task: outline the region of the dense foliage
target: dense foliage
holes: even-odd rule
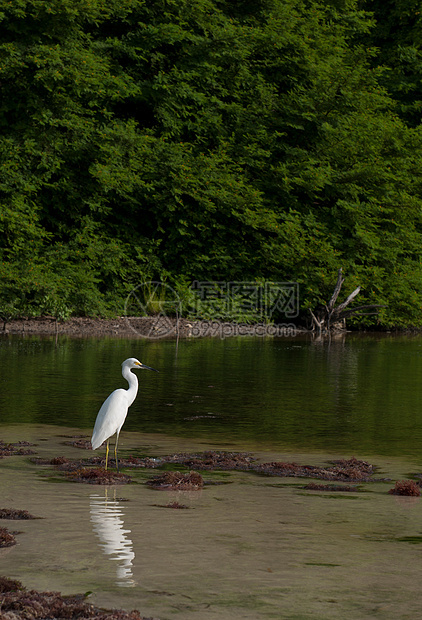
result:
[[[422,140],[420,117],[422,102],[421,17],[416,0],[179,0],[0,0],[0,266],[1,272],[0,313],[4,316],[50,312],[56,316],[121,313],[126,296],[138,284],[153,279],[167,281],[183,293],[191,280],[298,281],[302,311],[328,300],[339,268],[343,268],[349,290],[360,284],[364,288],[358,302],[389,304],[379,317],[383,325],[421,325],[422,171]]]

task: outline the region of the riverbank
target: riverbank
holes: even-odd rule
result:
[[[165,317],[118,317],[111,319],[83,317],[73,317],[64,321],[58,321],[53,317],[43,316],[45,317],[15,319],[7,322],[3,327],[3,333],[8,334],[54,335],[56,334],[80,337],[104,336],[158,338],[163,337],[188,336],[192,323],[180,318],[176,323],[176,319]]]
[[[53,317],[45,317],[15,319],[4,323],[2,334],[32,335],[66,335],[74,337],[135,337],[151,339],[197,337],[218,337],[223,338],[240,335],[271,336],[293,336],[299,333],[307,333],[292,324],[273,325],[269,324],[255,324],[251,325],[207,320],[194,321],[183,318],[176,319],[172,317],[162,316],[138,317],[118,317],[111,319],[80,317],[74,317],[64,321],[58,321]]]

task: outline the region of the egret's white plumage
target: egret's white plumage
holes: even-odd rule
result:
[[[92,447],[94,450],[101,446],[103,442],[107,440],[106,457],[105,469],[107,469],[109,446],[109,438],[116,433],[115,454],[117,472],[118,470],[117,449],[119,434],[127,415],[128,409],[135,399],[138,391],[138,377],[132,373],[132,369],[146,369],[158,372],[154,369],[143,364],[135,358],[128,358],[122,364],[122,375],[128,381],[129,385],[128,389],[119,388],[112,392],[104,402],[99,411],[96,420],[91,440]]]

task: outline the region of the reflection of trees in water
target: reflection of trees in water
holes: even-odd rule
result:
[[[123,512],[119,503],[116,499],[109,499],[105,490],[105,498],[93,493],[90,497],[90,504],[91,522],[93,525],[93,530],[97,535],[100,540],[100,544],[105,555],[117,562],[117,579],[116,584],[120,586],[134,586],[132,567],[135,556],[132,540],[126,536],[132,532],[124,528]]]
[[[359,413],[356,409],[359,397],[359,347],[353,346],[347,340],[345,332],[313,338],[313,351],[320,357],[319,364],[311,355],[312,363],[319,373],[317,380],[317,388],[323,396],[326,410],[331,412],[334,416],[331,420],[331,429],[340,432],[346,430],[348,426],[359,422]],[[323,358],[325,363],[320,363]]]

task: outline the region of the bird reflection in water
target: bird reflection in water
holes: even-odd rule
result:
[[[91,522],[93,525],[93,530],[99,538],[102,549],[105,555],[117,562],[117,578],[116,585],[126,587],[130,587],[135,585],[132,569],[135,554],[133,550],[133,541],[127,536],[132,531],[124,528],[123,512],[120,505],[115,496],[115,492],[112,500],[108,496],[108,490],[105,488],[105,497],[93,493],[90,497],[90,506]]]

